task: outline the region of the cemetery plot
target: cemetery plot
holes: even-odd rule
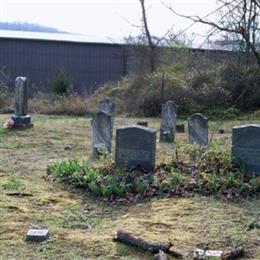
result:
[[[0,245],[1,257],[5,259],[51,259],[55,258],[80,259],[102,259],[109,257],[116,259],[151,259],[153,255],[136,250],[130,247],[114,243],[113,238],[119,229],[128,230],[148,241],[152,241],[162,243],[171,241],[178,250],[188,259],[192,257],[192,252],[196,249],[198,244],[202,244],[206,241],[210,249],[219,250],[224,250],[231,244],[235,244],[246,241],[246,259],[257,259],[260,252],[256,244],[258,240],[258,229],[254,228],[248,231],[247,226],[256,216],[259,211],[259,199],[244,200],[240,199],[229,204],[227,196],[219,200],[215,197],[208,197],[197,195],[190,197],[190,192],[176,197],[164,198],[159,196],[141,202],[138,193],[131,203],[125,200],[109,202],[109,198],[98,198],[86,190],[63,185],[57,181],[46,180],[46,166],[63,160],[68,162],[77,158],[81,161],[86,160],[90,163],[89,167],[103,167],[109,163],[110,157],[105,160],[92,160],[91,142],[92,138],[90,119],[58,116],[47,116],[33,115],[34,121],[34,127],[23,131],[10,131],[0,130],[0,195],[0,222],[1,230],[0,237],[1,241]],[[31,227],[31,224],[49,230],[51,236],[47,241],[38,243],[27,243],[24,238]],[[157,143],[156,161],[157,165],[161,164],[168,165],[172,158],[174,149],[171,143]],[[225,130],[225,134],[217,135],[216,138],[222,145],[231,146],[231,127],[242,123],[230,121],[221,126]],[[187,143],[186,136],[177,134],[179,145],[179,158],[189,159],[190,147]],[[136,124],[139,119],[116,118],[114,129],[124,125]],[[160,120],[154,119],[148,119],[150,128],[160,129]],[[72,144],[73,150],[63,150],[66,144]],[[9,115],[0,115],[1,123],[7,119]],[[163,179],[164,175],[157,174],[156,179]],[[173,179],[178,182],[178,178],[173,171]],[[204,172],[205,178],[212,176]],[[24,197],[20,194],[31,194]],[[209,121],[209,131],[212,126]],[[116,137],[114,133],[113,143]],[[190,185],[194,185],[191,179]]]

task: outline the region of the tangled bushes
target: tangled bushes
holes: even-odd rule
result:
[[[10,103],[12,99],[11,95],[10,94],[6,83],[5,80],[2,79],[2,76],[0,79],[0,109],[3,113],[4,112],[10,109]],[[2,72],[0,69],[0,74],[2,74]]]
[[[162,67],[152,74],[140,75],[131,74],[114,83],[109,82],[99,89],[90,97],[85,97],[78,94],[73,94],[68,91],[69,81],[63,73],[56,81],[57,88],[54,92],[60,95],[55,95],[40,93],[35,94],[29,101],[29,112],[52,114],[84,115],[87,113],[95,113],[98,109],[99,101],[108,96],[112,98],[117,105],[116,109],[118,114],[123,114],[131,116],[159,116],[162,103],[168,100],[173,100],[179,107],[178,114],[187,116],[199,111],[206,114],[212,118],[219,117],[226,119],[239,116],[241,112],[250,112],[260,108],[260,71],[255,67],[246,67],[239,65],[216,65],[214,69],[210,69],[201,71],[193,69],[189,71],[180,65],[175,65]],[[8,108],[14,103],[4,84],[0,83],[0,108]]]
[[[62,95],[60,96],[55,95],[50,95],[39,92],[33,98],[29,99],[28,104],[28,108],[29,112],[42,114],[73,115],[85,115],[90,112],[93,111],[92,107],[92,103],[87,101],[85,97],[82,97],[77,94]]]
[[[203,71],[192,70],[188,72],[180,66],[172,66],[162,67],[155,73],[143,75],[131,75],[124,78],[116,84],[106,84],[103,88],[98,90],[91,98],[110,96],[117,102],[119,112],[131,115],[152,116],[157,116],[160,112],[162,102],[168,100],[172,100],[179,105],[179,113],[187,115],[198,111],[205,112],[223,110],[231,108],[237,109],[238,113],[241,111],[245,112],[250,110],[254,110],[260,107],[260,71],[255,67],[246,67],[239,65],[223,65],[215,66],[215,68]]]

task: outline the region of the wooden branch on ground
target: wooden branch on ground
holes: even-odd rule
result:
[[[182,258],[182,254],[172,249],[172,244],[170,243],[165,244],[150,242],[143,240],[145,239],[139,238],[133,234],[126,231],[121,230],[119,231],[118,231],[116,236],[113,240],[117,242],[119,242],[130,245],[137,248],[154,253],[158,253],[160,250],[173,256],[178,258]]]
[[[221,259],[224,260],[233,259],[243,256],[245,252],[243,247],[240,247],[236,248],[234,250],[228,251],[224,251],[221,256]]]

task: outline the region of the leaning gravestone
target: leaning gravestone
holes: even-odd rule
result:
[[[112,117],[109,115],[105,113],[100,111],[94,115],[92,122],[92,153],[94,157],[98,157],[99,155],[103,155],[107,154],[111,152],[111,148],[112,128]]]
[[[26,77],[17,77],[15,83],[15,115],[12,116],[12,119],[14,122],[13,128],[25,128],[32,127],[31,118],[27,113],[28,93],[28,82]]]
[[[174,142],[175,137],[176,125],[177,108],[176,104],[172,101],[167,101],[166,103],[162,105],[161,117],[160,136],[160,141],[163,142]]]
[[[245,166],[245,170],[253,172],[260,173],[260,125],[254,124],[247,124],[249,125],[235,126],[232,130],[232,159],[233,163],[241,166]]]
[[[106,98],[101,101],[100,102],[100,111],[104,112],[109,115],[114,116],[115,112],[115,105],[111,98]]]
[[[192,117],[188,119],[188,131],[189,143],[192,144],[197,144],[201,146],[205,146],[208,145],[208,119],[201,114],[199,113],[197,113],[192,116]]]
[[[127,169],[131,169],[139,167],[149,170],[153,169],[155,164],[156,146],[156,130],[151,128],[140,126],[134,125],[130,125],[132,126],[127,126],[116,129],[116,143],[115,162],[118,167],[126,167]]]

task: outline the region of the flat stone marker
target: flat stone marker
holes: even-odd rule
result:
[[[185,133],[185,125],[183,124],[176,124],[176,132],[179,133]]]
[[[100,111],[101,111],[109,115],[114,116],[115,112],[115,104],[112,100],[111,98],[106,98],[101,101],[100,102]]]
[[[14,122],[13,128],[25,128],[32,127],[31,118],[27,113],[28,96],[28,81],[26,77],[17,77],[15,83],[15,115],[12,116],[12,119]]]
[[[94,115],[92,122],[92,153],[94,157],[99,157],[100,155],[104,155],[111,152],[111,148],[112,130],[112,117],[109,115],[105,113],[100,111]]]
[[[160,142],[174,142],[175,136],[176,126],[177,108],[176,104],[172,101],[167,101],[166,103],[162,105],[161,117],[160,136]]]
[[[249,124],[247,125],[237,126],[233,127],[232,132],[232,161],[239,166],[244,165],[247,171],[253,172],[260,173],[260,124]]]
[[[27,234],[26,237],[26,241],[32,241],[39,242],[47,240],[49,237],[49,230],[47,229],[30,229]]]
[[[149,170],[153,169],[155,165],[156,147],[156,130],[151,128],[141,126],[133,125],[122,127],[116,130],[116,143],[115,162],[118,167],[126,167],[127,169],[131,169],[139,167]]]
[[[137,125],[148,127],[148,122],[146,121],[141,121],[137,122]]]
[[[207,146],[208,144],[208,119],[201,114],[199,113],[197,113],[192,116],[192,117],[188,119],[188,133],[189,143],[192,144],[197,144],[201,146]]]

